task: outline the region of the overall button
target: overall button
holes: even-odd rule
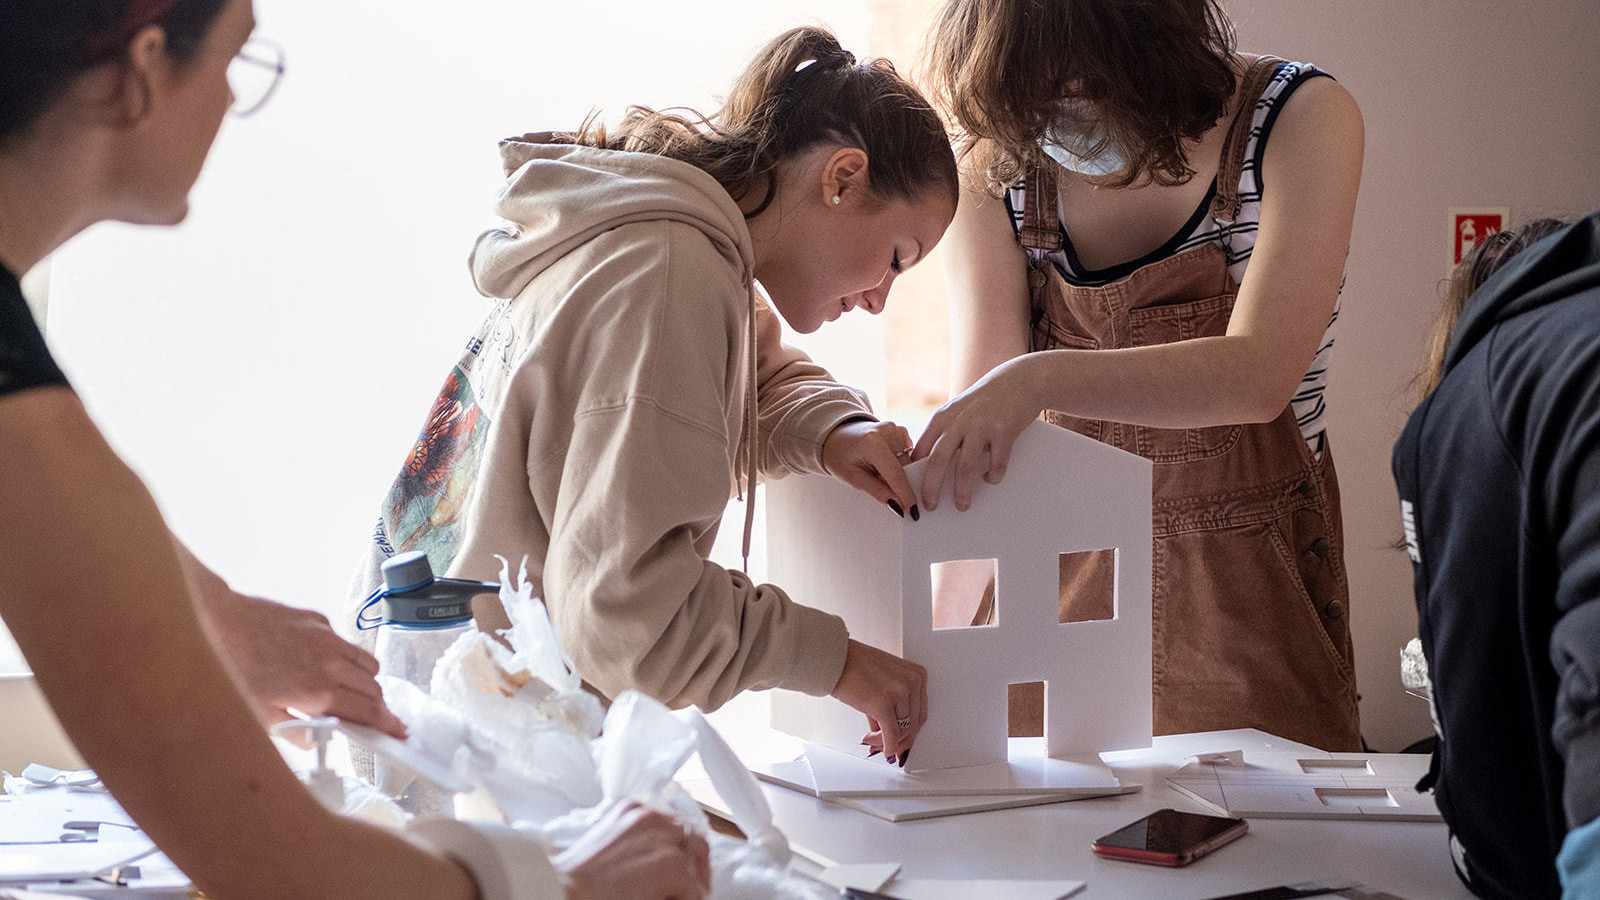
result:
[[[1328,603],[1324,610],[1325,615],[1330,619],[1339,619],[1344,615],[1345,607],[1344,602],[1335,600]]]
[[[1329,549],[1329,541],[1324,537],[1319,537],[1312,542],[1308,549],[1312,553],[1321,559],[1326,559]]]

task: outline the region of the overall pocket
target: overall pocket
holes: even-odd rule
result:
[[[1098,351],[1105,345],[1075,313],[1063,295],[1063,286],[1057,276],[1032,292],[1030,352],[1061,349]],[[1119,447],[1122,428],[1118,425],[1101,420],[1087,419],[1047,409],[1043,411],[1043,419],[1052,424]]]
[[[1230,293],[1196,300],[1161,304],[1134,309],[1129,312],[1131,347],[1153,346],[1201,337],[1225,335],[1235,295]],[[1228,453],[1238,441],[1242,426],[1235,424],[1183,429],[1172,429],[1133,425],[1133,446],[1129,449],[1157,464],[1170,464],[1217,457]]]
[[[1317,517],[1315,510],[1296,510],[1283,519],[1161,536],[1156,539],[1154,642],[1157,733],[1169,733],[1251,727],[1327,750],[1359,751],[1360,740],[1343,595],[1331,579],[1313,575],[1309,586],[1294,548],[1302,536],[1293,519],[1304,513]]]

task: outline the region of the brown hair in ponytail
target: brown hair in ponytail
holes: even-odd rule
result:
[[[656,154],[693,164],[715,178],[736,201],[756,200],[747,217],[761,213],[774,199],[780,163],[819,144],[836,143],[864,150],[868,157],[868,183],[877,200],[913,199],[931,187],[944,190],[953,204],[959,187],[953,152],[941,122],[929,102],[884,59],[858,63],[830,32],[814,26],[786,31],[761,50],[736,81],[722,109],[708,117],[687,109],[659,110],[633,106],[612,130],[589,121],[574,138],[578,144]]]

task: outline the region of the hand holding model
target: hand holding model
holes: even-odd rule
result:
[[[1012,446],[1019,435],[1040,413],[1044,404],[1033,389],[1037,382],[1027,369],[1038,359],[1022,355],[997,366],[935,413],[917,443],[912,459],[929,459],[921,477],[920,492],[925,509],[936,510],[944,484],[948,480],[957,510],[968,510],[977,478],[996,485],[1004,478]]]
[[[904,464],[911,458],[906,449],[912,446],[908,431],[902,426],[889,422],[859,420],[843,423],[829,432],[823,447],[823,460],[826,470],[845,483],[884,503],[899,515],[911,514],[913,519],[918,517],[916,494],[904,471]]]
[[[844,672],[831,695],[868,716],[870,732],[862,742],[871,748],[872,755],[882,751],[888,761],[903,767],[910,749],[927,716],[926,670],[921,666],[852,639],[847,650]],[[904,471],[904,462],[910,455],[911,442],[906,428],[889,422],[853,421],[834,428],[824,444],[823,457],[826,468],[840,480],[887,504],[897,514],[919,518],[915,493]]]
[[[881,751],[889,762],[904,766],[910,750],[928,715],[927,672],[922,666],[858,641],[849,640],[844,670],[832,696],[868,716],[870,732],[862,742],[871,749],[871,756]]]

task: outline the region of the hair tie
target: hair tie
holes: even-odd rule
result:
[[[798,63],[783,88],[780,97],[783,105],[791,106],[797,102],[806,83],[811,80],[810,76],[817,72],[840,70],[855,64],[855,56],[848,51],[840,48],[837,53],[824,57],[812,57]]]
[[[845,68],[856,64],[856,57],[850,51],[840,48],[838,53],[825,58],[819,57],[813,57],[800,62],[795,68],[792,76],[796,77],[810,69],[831,70]]]
[[[840,47],[835,53],[806,59],[797,64],[777,95],[774,115],[781,131],[787,131],[791,111],[801,104],[809,82],[816,80],[813,73],[840,70],[855,64],[855,56],[848,51]]]
[[[129,40],[142,29],[158,21],[175,7],[181,0],[132,0],[118,25],[111,31],[89,36],[84,46],[91,60],[96,60],[115,53]]]

